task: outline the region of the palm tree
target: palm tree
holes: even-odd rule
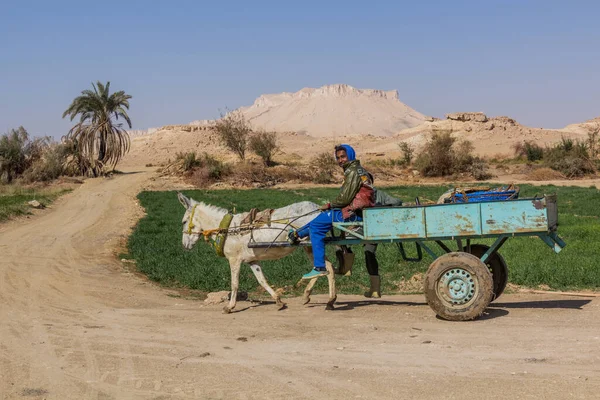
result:
[[[79,122],[66,134],[66,139],[77,144],[79,154],[88,160],[89,170],[82,173],[90,172],[96,177],[105,166],[115,167],[125,153],[129,152],[130,142],[129,136],[122,123],[116,123],[121,117],[131,129],[132,125],[126,110],[129,110],[129,100],[133,97],[122,91],[109,94],[110,81],[104,86],[99,80],[96,84],[92,84],[94,90],[84,90],[80,96],[76,97],[64,113],[62,117],[70,116],[71,122],[79,115]]]

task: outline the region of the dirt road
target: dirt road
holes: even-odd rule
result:
[[[337,311],[324,312],[325,296],[313,296],[314,305],[303,307],[298,299],[289,299],[289,309],[277,312],[273,304],[238,303],[239,312],[223,316],[220,305],[206,306],[201,302],[171,297],[168,292],[126,272],[112,254],[120,238],[134,223],[138,212],[134,196],[150,177],[148,170],[104,179],[91,180],[57,202],[45,215],[0,226],[0,399],[303,399],[308,398],[477,399],[600,399],[600,301],[576,297],[537,295],[505,295],[492,307],[483,319],[473,322],[454,323],[437,320],[421,296],[387,296],[380,301],[367,301],[357,296],[340,296]]]

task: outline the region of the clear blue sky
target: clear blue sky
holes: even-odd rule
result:
[[[401,101],[425,114],[441,117],[446,113],[458,111],[482,111],[492,116],[508,115],[529,126],[554,128],[600,116],[600,1],[481,0],[477,1],[220,1],[164,1],[152,4],[148,1],[0,1],[0,134],[21,124],[34,135],[48,134],[59,138],[72,124],[60,117],[73,98],[97,80],[111,81],[112,88],[132,94],[130,115],[136,129],[217,117],[222,109],[250,105],[259,94],[289,91],[335,83],[345,83],[359,88],[398,89]]]

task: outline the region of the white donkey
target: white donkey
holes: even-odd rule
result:
[[[235,232],[235,228],[239,227],[246,214],[235,214],[229,227],[234,233],[228,234],[223,250],[225,256],[229,262],[231,273],[231,294],[229,304],[223,308],[223,313],[229,313],[235,308],[239,281],[240,268],[242,263],[249,264],[258,282],[272,297],[280,309],[285,307],[278,292],[274,291],[268,283],[262,271],[259,261],[280,259],[296,251],[295,247],[248,248],[251,237],[257,242],[285,242],[287,238],[287,233],[291,226],[300,227],[306,224],[316,217],[319,206],[313,202],[303,201],[273,211],[271,227],[259,227],[253,230],[252,235],[250,230],[242,230]],[[214,237],[224,216],[228,213],[226,209],[198,202],[178,192],[179,201],[186,209],[182,222],[183,226],[183,235],[182,242],[185,249],[192,249],[200,237],[205,235]],[[328,272],[329,296],[326,309],[331,310],[336,300],[335,276],[332,264],[326,260],[326,267]],[[307,285],[304,294],[304,304],[309,302],[312,289],[318,278],[314,278]],[[306,251],[312,263],[312,247],[305,247]]]

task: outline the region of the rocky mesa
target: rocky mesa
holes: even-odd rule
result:
[[[392,136],[400,130],[417,126],[426,120],[426,116],[413,109],[400,101],[396,90],[387,91],[370,89],[358,89],[345,84],[334,84],[316,88],[305,88],[293,93],[285,92],[278,94],[270,94],[262,95],[256,99],[253,105],[239,108],[253,127],[276,131],[303,133],[317,138],[361,135]]]

